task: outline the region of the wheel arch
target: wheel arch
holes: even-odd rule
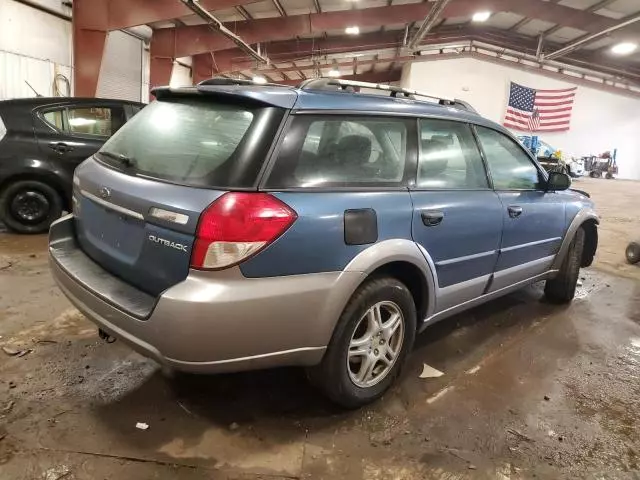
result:
[[[585,231],[585,243],[581,261],[581,267],[588,267],[592,265],[598,245],[598,231],[597,227],[598,223],[596,219],[589,218],[580,225]]]
[[[552,270],[559,270],[575,235],[579,228],[583,227],[586,235],[585,242],[585,248],[583,254],[581,266],[585,267],[591,265],[597,249],[598,239],[597,227],[599,224],[599,218],[593,209],[588,207],[580,210],[573,219],[566,232],[559,250],[551,267]]]
[[[418,324],[433,312],[435,305],[435,299],[437,280],[435,273],[435,268],[427,252],[422,250],[413,240],[403,239],[394,239],[380,242],[373,245],[358,254],[344,269],[345,281],[339,288],[343,290],[339,299],[329,302],[339,307],[329,314],[338,318],[344,310],[350,299],[360,286],[369,279],[376,276],[391,276],[405,284],[414,298],[418,317]],[[348,275],[359,272],[356,282],[353,275]]]

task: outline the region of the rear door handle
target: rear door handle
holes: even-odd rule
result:
[[[512,218],[516,218],[520,216],[523,212],[523,211],[522,207],[518,206],[509,206],[508,208],[509,216]]]
[[[58,153],[63,154],[67,152],[73,151],[73,147],[70,146],[65,143],[61,142],[55,142],[48,144],[50,148]]]
[[[439,225],[443,221],[444,217],[444,213],[439,211],[421,211],[421,218],[424,225],[430,227]]]

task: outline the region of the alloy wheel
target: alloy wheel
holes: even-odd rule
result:
[[[399,355],[403,345],[405,322],[401,309],[394,303],[389,301],[383,301],[375,304],[368,309],[357,323],[351,338],[347,358],[347,367],[351,381],[357,386],[363,388],[372,387],[384,379],[392,369]]]

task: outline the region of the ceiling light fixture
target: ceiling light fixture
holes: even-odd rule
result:
[[[473,15],[472,20],[474,22],[483,22],[487,21],[490,17],[491,16],[491,12],[487,11],[480,11],[482,12],[477,12]]]
[[[345,29],[345,33],[351,35],[357,35],[361,32],[360,31],[358,26],[350,26]]]
[[[260,84],[265,84],[267,83],[267,79],[264,76],[256,75],[252,78],[253,83]]]
[[[331,77],[340,77],[341,74],[340,74],[339,70],[335,69],[331,69],[328,73],[328,76]]]
[[[611,52],[617,55],[628,55],[636,51],[638,47],[638,44],[630,42],[623,42],[619,43],[612,47]]]

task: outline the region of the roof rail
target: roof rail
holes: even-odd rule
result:
[[[249,79],[243,79],[223,77],[215,77],[208,79],[204,80],[198,83],[197,86],[213,86],[236,85],[259,86],[275,86],[286,87],[287,85],[280,84],[274,83],[259,83]]]
[[[424,97],[436,100],[441,105],[451,106],[474,113],[478,112],[468,103],[461,100],[438,96],[422,92],[389,85],[357,81],[345,80],[333,78],[320,78],[303,81],[298,87],[304,90],[308,89],[321,90],[334,90],[354,92],[356,88],[367,88],[390,92],[390,97],[395,97],[402,96],[406,98]]]

